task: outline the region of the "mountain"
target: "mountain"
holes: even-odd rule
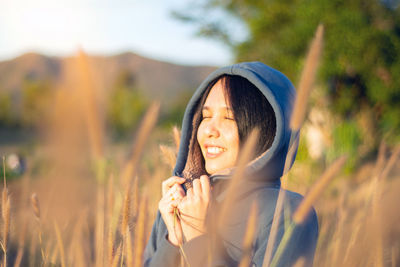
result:
[[[111,90],[117,79],[121,74],[128,74],[133,78],[135,87],[150,99],[159,99],[167,103],[171,103],[179,96],[186,93],[186,95],[199,86],[202,80],[216,68],[209,66],[185,66],[163,62],[143,57],[130,52],[111,56],[101,56],[93,55],[89,56],[89,62],[91,71],[96,85],[106,91]],[[73,63],[75,58],[69,57],[53,57],[32,53],[28,53],[11,60],[0,62],[0,91],[10,93],[16,99],[20,94],[22,85],[25,80],[44,80],[56,84],[62,82],[66,75],[68,63]]]

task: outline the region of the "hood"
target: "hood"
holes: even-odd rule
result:
[[[260,62],[245,62],[217,69],[206,78],[197,89],[188,104],[183,118],[181,139],[174,174],[180,176],[185,167],[186,162],[188,155],[190,141],[192,134],[192,124],[193,118],[198,102],[201,98],[209,83],[218,77],[225,74],[242,76],[257,87],[263,94],[269,102],[274,110],[276,121],[276,135],[270,148],[248,164],[246,171],[248,179],[266,182],[274,184],[280,185],[280,178],[284,173],[284,167],[287,153],[289,148],[297,150],[299,132],[292,132],[289,126],[292,112],[296,95],[296,92],[294,87],[287,77],[280,72]],[[230,175],[213,175],[212,179],[226,179]],[[293,157],[286,171],[292,166],[295,157]]]

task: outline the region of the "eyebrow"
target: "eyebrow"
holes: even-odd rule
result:
[[[207,106],[203,106],[203,109],[201,110],[210,110],[211,108]],[[228,111],[233,112],[233,110],[232,109],[228,107],[224,107],[224,109],[226,109]]]

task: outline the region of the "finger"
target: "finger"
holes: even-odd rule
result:
[[[191,188],[187,189],[186,195],[189,199],[190,198],[194,195],[193,188],[194,187],[189,187]]]
[[[206,175],[202,175],[200,178],[200,182],[202,190],[202,192],[208,199],[209,197],[211,188],[210,185],[210,180],[208,176]]]
[[[193,191],[194,195],[198,195],[197,196],[201,195],[202,191],[200,181],[199,179],[194,179],[193,182]]]
[[[173,176],[169,178],[162,182],[162,189],[163,195],[175,184],[181,184],[185,182],[187,180],[184,178],[176,176]]]
[[[176,184],[176,186],[171,187],[167,192],[162,198],[166,203],[168,203],[177,199],[182,199],[185,195],[183,188],[178,188],[182,186]]]
[[[168,196],[173,196],[171,195],[180,196],[185,196],[185,192],[183,188],[180,184],[176,184],[169,189],[171,190],[168,190],[167,195]]]
[[[177,185],[177,188],[175,192],[178,196],[184,197],[186,194],[182,186],[181,185]]]

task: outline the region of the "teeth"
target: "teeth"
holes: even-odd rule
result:
[[[213,154],[217,154],[222,152],[226,150],[224,148],[216,147],[208,147],[207,150],[207,152]]]

